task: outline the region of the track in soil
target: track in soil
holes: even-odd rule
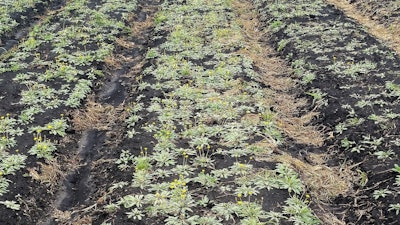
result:
[[[81,126],[77,128],[71,126],[65,130],[66,134],[63,138],[47,134],[46,130],[44,138],[51,138],[57,146],[56,158],[49,160],[39,160],[31,155],[26,161],[27,172],[20,171],[14,176],[7,177],[11,183],[7,194],[0,197],[2,201],[16,198],[21,206],[21,211],[14,211],[2,205],[0,212],[0,224],[52,224],[53,218],[61,217],[65,218],[66,214],[60,215],[61,211],[66,211],[79,204],[84,203],[92,190],[90,177],[92,164],[92,159],[97,157],[98,150],[105,142],[105,132],[115,119],[107,117],[116,115],[117,110],[112,107],[122,103],[130,88],[124,88],[122,84],[128,80],[121,75],[131,67],[136,66],[138,59],[145,54],[144,49],[140,44],[136,46],[125,46],[122,38],[119,44],[113,53],[122,56],[124,50],[127,57],[124,67],[118,68],[113,65],[111,57],[108,64],[103,62],[102,55],[98,61],[88,63],[84,66],[79,66],[78,70],[93,68],[99,68],[107,75],[101,79],[97,79],[92,91],[98,94],[92,101],[97,101],[93,115],[102,117],[89,122],[87,115],[79,122]],[[15,58],[15,54],[25,50],[25,56],[30,54],[23,45],[31,38],[42,42],[39,30],[44,28],[56,30],[53,35],[59,35],[65,29],[71,28],[75,24],[64,21],[63,26],[57,27],[60,21],[66,20],[65,15],[72,17],[78,10],[66,11],[74,7],[73,2],[68,2],[65,8],[60,9],[62,1],[52,1],[48,9],[57,10],[41,18],[44,22],[34,26],[35,32],[29,33],[28,37],[21,37],[21,44],[15,49],[11,50],[2,56],[6,65]],[[22,92],[33,86],[20,84],[13,80],[15,73],[9,71],[2,74],[0,81],[1,89],[1,102],[0,113],[8,117],[17,118],[19,113],[27,108],[20,101]],[[38,116],[34,114],[35,118],[30,122],[37,125],[44,124],[53,118],[60,117],[72,125],[72,116],[74,111],[69,107],[57,106],[49,110],[49,108]],[[44,43],[34,50],[38,63],[42,60],[61,62],[53,51],[54,43]],[[27,151],[39,139],[28,133],[16,137],[17,150],[11,154],[21,153],[29,155]],[[46,66],[53,63],[26,67],[26,62],[34,64],[31,58],[16,58],[20,65],[24,64],[24,72],[33,73],[46,71],[52,73],[57,72]],[[95,43],[88,48],[75,41],[68,50],[72,56],[77,51],[97,50]],[[107,42],[111,42],[107,38],[112,39],[128,31],[115,28],[101,38]],[[60,80],[54,81],[54,77],[48,80],[40,81],[41,85],[60,87]],[[101,10],[104,5],[88,2],[89,5],[83,5],[80,10],[91,10],[96,7]],[[137,14],[136,21],[142,21],[147,15],[138,9],[133,12],[126,13]],[[127,23],[127,16],[121,17],[125,4],[120,11],[112,13],[112,17],[118,17]],[[28,122],[21,127],[27,131],[32,124]],[[86,23],[85,29],[90,29],[97,25],[90,26]],[[36,81],[37,77],[31,76],[28,80]],[[46,8],[39,8],[39,12],[43,13]],[[106,112],[113,112],[113,115],[101,114]],[[32,23],[23,28],[29,30]],[[74,68],[70,64],[68,68],[71,72]],[[88,19],[83,22],[91,23],[92,19]],[[13,31],[6,36],[12,38]],[[136,39],[144,43],[141,36]],[[25,16],[35,16],[39,14],[29,14]],[[132,8],[133,2],[126,6]],[[103,28],[110,29],[106,23]],[[97,44],[104,46],[99,40]],[[48,28],[50,22],[53,27]],[[79,109],[74,112],[80,114]],[[54,96],[50,98],[56,98],[61,96]],[[81,109],[84,114],[86,109]],[[36,22],[31,18],[30,22]],[[2,71],[8,70],[2,67]],[[133,40],[131,44],[135,44]]]
[[[123,189],[113,188],[131,180],[131,173],[125,173],[116,168],[115,160],[118,159],[123,151],[128,151],[134,155],[140,155],[143,149],[154,149],[154,145],[157,141],[153,132],[147,132],[142,128],[153,121],[157,123],[157,113],[147,112],[143,110],[140,121],[135,124],[135,135],[129,138],[123,137],[124,133],[119,133],[120,129],[124,129],[121,124],[117,124],[114,128],[114,132],[110,134],[115,144],[108,135],[105,142],[110,142],[98,149],[97,161],[92,162],[97,165],[92,167],[92,172],[91,177],[93,189],[88,198],[82,205],[77,205],[69,210],[73,212],[69,222],[75,222],[89,220],[96,224],[107,221],[117,224],[130,224],[134,222],[138,224],[163,224],[164,216],[157,218],[146,218],[142,222],[127,218],[126,214],[129,210],[120,210],[114,212],[103,209],[107,203],[114,204],[115,200],[130,193],[138,193],[143,191],[131,187],[127,187]],[[167,100],[165,93],[169,91],[160,91],[150,86],[139,91],[132,92],[126,103],[132,109],[139,96],[143,104],[143,108],[147,108],[158,97]],[[281,190],[269,190],[262,193],[262,198],[270,200],[262,203],[263,210],[276,210],[280,211],[279,206],[283,201],[289,197],[287,191]],[[146,82],[151,85],[157,85],[158,80],[154,76],[147,75],[141,80],[137,79],[144,68],[149,69],[160,64],[158,60],[150,58],[145,61],[143,69],[139,68],[139,71],[131,71],[125,76],[129,76],[127,81],[135,86],[141,82]],[[236,160],[246,161],[246,157],[235,158],[221,155],[214,158],[218,161],[216,169],[222,169],[233,166]],[[150,46],[154,49],[161,47],[168,38],[168,32],[158,30],[160,35],[155,34],[152,30],[146,36],[150,37],[157,35],[157,38]],[[232,193],[226,197],[219,197],[220,192],[210,190],[207,196],[213,201],[220,201],[221,198],[228,201],[233,199]],[[267,162],[254,162],[254,167],[261,172],[266,169],[275,167],[277,163]],[[211,59],[190,59],[200,66],[204,66],[208,61],[213,64],[218,63],[218,59],[209,58]],[[243,82],[251,82],[252,79],[238,74],[235,79],[244,80]],[[191,182],[190,187],[196,192],[202,189],[195,182]],[[182,141],[176,145],[187,148],[189,144],[185,141]],[[215,137],[215,143],[213,148],[216,148],[221,137]],[[281,85],[287,82],[289,87],[290,82],[287,78],[283,78]],[[292,106],[285,106],[287,111],[293,110]],[[209,203],[208,210],[217,203]],[[235,45],[235,41],[232,43],[227,42],[227,48],[231,45]],[[291,120],[289,116],[283,115],[285,120]],[[286,91],[280,90],[280,94],[287,95]],[[290,99],[281,100],[282,101],[290,104]],[[280,224],[290,224],[286,221],[282,220]],[[267,87],[264,83],[257,81],[262,86]],[[153,154],[153,150],[149,150],[147,154]],[[292,104],[294,108],[301,103]],[[196,210],[196,213],[202,213],[202,210]],[[275,77],[275,81],[278,82],[280,78]],[[275,72],[280,75],[278,71],[283,69],[281,68]],[[236,51],[226,49],[227,52]],[[275,63],[278,63],[277,59],[273,59]],[[313,130],[304,126],[304,129]],[[226,57],[231,56],[225,52]],[[275,94],[276,90],[269,92]],[[99,96],[105,95],[100,92]],[[280,106],[276,105],[278,111]],[[91,210],[95,208],[100,208],[97,210]],[[256,46],[249,46],[250,49]],[[256,144],[256,140],[251,144]],[[204,119],[208,120],[207,115]],[[182,82],[186,82],[184,78]],[[129,171],[132,169],[131,165]]]
[[[103,125],[95,125],[100,121],[91,121],[95,124],[87,125],[83,125],[87,129],[80,129],[81,137],[79,141],[78,153],[80,157],[79,162],[81,166],[68,174],[54,203],[55,209],[53,212],[51,221],[47,221],[43,224],[57,224],[61,221],[68,223],[79,223],[92,221],[91,217],[87,217],[83,216],[79,209],[86,211],[85,206],[90,208],[97,204],[92,200],[99,196],[101,190],[109,185],[111,180],[116,180],[121,179],[117,173],[110,174],[107,168],[109,164],[113,162],[116,153],[113,151],[116,145],[121,145],[121,139],[124,134],[120,131],[121,121],[116,121],[119,123],[113,123],[111,117],[121,117],[123,120],[123,112],[119,111],[116,113],[109,114],[108,111],[100,111],[96,116],[103,119]],[[102,107],[120,108],[130,97],[130,92],[134,91],[132,84],[136,82],[148,47],[148,41],[151,37],[150,26],[157,8],[160,3],[156,0],[151,2],[147,1],[138,3],[138,8],[130,21],[131,35],[123,37],[124,45],[119,45],[116,51],[113,52],[114,57],[119,57],[110,61],[104,68],[108,75],[106,80],[103,85],[99,86],[91,100]],[[80,110],[84,113],[90,114],[93,109],[89,106]],[[57,212],[63,212],[70,215],[66,218],[60,218]],[[85,116],[75,123],[85,123]],[[93,221],[94,225],[99,222]],[[114,157],[110,158],[109,153]]]

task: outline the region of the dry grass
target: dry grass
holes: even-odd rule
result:
[[[121,54],[117,55],[111,54],[104,59],[105,64],[109,69],[116,70],[121,69],[124,64],[130,63],[134,60],[133,59],[132,57],[128,57]],[[117,38],[115,41],[116,44],[121,47],[125,49],[132,49],[136,46],[135,42],[121,38]],[[145,31],[142,29],[147,29],[148,24],[147,23],[149,22],[144,22],[140,23],[135,23],[131,28],[133,33],[134,32],[141,32]]]
[[[249,114],[245,114],[241,119],[241,122],[247,125],[252,126],[257,126],[260,122],[261,120],[260,115],[256,114],[248,113]]]
[[[27,168],[28,171],[30,176],[35,180],[41,183],[42,184],[46,184],[49,188],[49,192],[54,192],[55,187],[58,185],[60,180],[64,178],[64,173],[61,169],[61,166],[57,159],[53,159],[53,160],[46,161],[46,163],[44,163],[38,162],[39,168],[34,167],[32,168]]]
[[[306,125],[312,122],[310,121],[319,114],[315,112],[310,112],[300,117],[282,117],[280,124],[280,128],[290,137],[291,137],[299,143],[308,145],[310,144],[316,146],[322,146],[324,142],[324,138],[321,135],[322,131],[315,128],[317,127]]]
[[[135,47],[135,43],[130,41],[128,41],[122,38],[118,38],[115,40],[116,44],[117,44],[122,47],[126,49],[131,49]]]
[[[122,106],[116,107],[111,106],[113,105],[105,105],[98,103],[94,101],[89,99],[85,108],[81,110],[77,110],[72,113],[73,118],[72,120],[74,129],[78,131],[91,130],[95,129],[100,131],[100,130],[104,131],[111,130],[113,125],[123,118],[122,112],[123,110]]]
[[[238,52],[252,59],[256,67],[263,76],[262,81],[273,89],[275,90],[286,91],[290,90],[296,84],[291,78],[282,76],[285,75],[291,74],[290,68],[286,66],[284,61],[279,58],[274,56],[275,54],[274,50],[268,46],[262,45],[259,41],[266,35],[259,30],[258,31],[259,22],[255,13],[257,11],[252,8],[250,3],[244,2],[234,1],[235,8],[238,9],[239,16],[237,21],[242,27],[242,33],[246,38],[246,47],[242,49]]]
[[[319,114],[315,112],[310,112],[298,117],[299,109],[307,105],[307,100],[297,98],[289,93],[296,85],[295,81],[288,76],[292,73],[291,69],[287,66],[283,60],[275,56],[276,52],[270,47],[260,42],[260,40],[267,35],[258,30],[259,24],[257,17],[256,11],[251,3],[247,1],[242,1],[234,0],[233,5],[238,15],[237,22],[241,25],[243,34],[246,38],[245,48],[241,49],[238,53],[246,56],[252,59],[254,64],[258,71],[262,76],[261,80],[266,86],[270,87],[270,93],[267,95],[271,97],[265,100],[267,104],[274,106],[275,110],[278,114],[277,119],[280,125],[280,129],[287,135],[302,144],[321,146],[324,140],[321,130],[309,125],[312,119]]]
[[[290,76],[292,73],[291,69],[280,59],[276,57],[276,53],[271,47],[262,44],[261,40],[269,35],[258,31],[259,24],[255,10],[250,2],[246,1],[233,0],[233,5],[238,16],[238,23],[241,24],[243,32],[246,37],[246,47],[238,53],[245,55],[253,60],[255,66],[262,77],[261,81],[270,88],[265,104],[274,106],[274,111],[277,113],[275,119],[280,130],[288,136],[292,138],[298,143],[317,146],[322,146],[325,140],[323,128],[319,128],[310,125],[313,119],[318,116],[318,113],[313,111],[300,113],[299,109],[304,108],[308,104],[306,99],[297,98],[289,92],[296,87],[296,83]],[[263,142],[255,143],[255,147],[263,149],[262,153],[258,155],[257,160],[266,161],[279,162],[289,164],[299,173],[304,184],[310,192],[311,197],[317,208],[316,213],[324,224],[333,225],[341,225],[346,224],[328,211],[329,201],[335,197],[341,195],[347,195],[353,184],[357,180],[356,175],[352,172],[350,167],[329,167],[325,165],[327,154],[307,154],[307,162],[295,158],[281,150],[277,144],[271,141],[265,140]],[[256,123],[260,118],[256,115],[251,114],[243,116],[242,121],[249,123]]]
[[[83,217],[78,219],[71,224],[73,225],[92,225],[92,218],[89,216],[85,216]]]
[[[268,158],[262,158],[258,160],[264,160],[264,161],[285,163],[292,166],[300,175],[302,181],[309,191],[314,207],[314,211],[319,218],[323,221],[323,224],[330,225],[344,225],[343,220],[337,218],[334,214],[330,212],[330,200],[331,200],[340,195],[352,195],[352,191],[353,185],[359,181],[359,176],[351,169],[355,166],[345,166],[329,167],[325,165],[326,158],[326,154],[319,154],[307,153],[307,162],[297,159],[286,153],[279,151],[278,154],[268,156]]]
[[[64,223],[71,219],[72,215],[71,211],[63,211],[56,209],[55,209],[52,214],[52,217],[56,222],[60,223]]]
[[[313,199],[319,202],[329,202],[331,199],[340,195],[346,195],[351,189],[354,183],[357,179],[353,171],[351,171],[351,167],[329,167],[323,164],[325,155],[319,155],[308,153],[307,156],[308,161],[314,160],[314,162],[308,163],[293,157],[288,154],[284,154],[271,156],[268,160],[270,160],[288,164],[292,166],[300,175],[303,182],[310,190]]]
[[[345,0],[327,0],[327,2],[334,5],[346,13],[346,15],[354,19],[360,23],[367,28],[369,33],[380,39],[384,41],[394,50],[400,55],[400,24],[394,24],[392,27],[388,28],[376,21],[366,16],[362,15],[362,12],[359,11],[349,3]]]
[[[336,216],[329,212],[325,210],[319,210],[321,211],[316,211],[320,220],[326,225],[346,225],[342,218],[342,220],[337,218]]]
[[[131,27],[131,31],[133,35],[138,37],[142,36],[143,32],[152,27],[153,27],[154,23],[154,17],[152,16],[147,16],[145,20],[141,22],[138,22],[135,17],[137,15],[131,15],[131,17],[129,19],[132,25]],[[149,8],[143,9],[145,10],[143,11],[147,13],[147,15],[152,15],[151,11],[154,11],[155,9],[149,6],[147,7]]]
[[[77,216],[79,217],[74,216],[74,212],[68,211],[61,211],[57,209],[55,209],[52,213],[52,218],[60,225],[92,225],[93,220],[92,217],[88,216],[82,216],[84,217]]]
[[[121,69],[122,67],[121,60],[118,58],[113,54],[110,55],[106,57],[105,56],[104,62],[107,67],[111,69]]]

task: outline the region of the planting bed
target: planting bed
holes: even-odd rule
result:
[[[399,215],[395,208],[398,207],[398,178],[393,168],[398,161],[399,147],[398,115],[399,111],[397,90],[400,71],[400,62],[396,54],[373,38],[358,25],[351,20],[347,19],[343,13],[322,1],[314,1],[313,8],[306,2],[299,3],[295,9],[291,9],[290,2],[277,4],[275,8],[258,1],[260,11],[264,16],[265,25],[273,32],[270,40],[294,68],[305,87],[305,94],[311,97],[321,116],[316,122],[324,124],[332,134],[323,149],[337,156],[332,161],[337,163],[350,162],[355,165],[353,170],[358,171],[360,180],[355,182],[354,192],[345,196],[339,196],[333,200],[334,204],[339,204],[346,221],[356,224],[367,224],[371,223],[394,224],[399,221]]]
[[[370,20],[366,21],[365,20],[365,24],[373,24],[373,27],[370,28],[371,33],[375,35],[380,37],[387,42],[389,46],[395,50],[399,55],[400,51],[400,1],[351,1],[351,6],[356,9],[355,14],[364,16],[364,18],[370,18]]]
[[[395,31],[399,32],[400,20],[400,1],[397,0],[393,1],[386,0],[384,1],[375,1],[357,0],[353,0],[349,2],[354,5],[360,12],[367,16],[368,16],[374,20],[376,20],[383,24],[388,28]]]
[[[400,139],[398,126],[400,118],[400,57],[336,7],[325,1],[253,0],[140,0],[134,1],[114,0],[20,1],[21,7],[10,7],[13,1],[4,3],[1,21],[6,21],[0,31],[1,45],[0,60],[0,224],[96,224],[100,225],[149,224],[208,224],[397,224],[400,219]],[[395,7],[392,14],[378,21],[391,30],[389,23],[398,23]],[[372,14],[363,1],[352,1],[360,10]],[[376,13],[384,9],[372,6]]]
[[[0,54],[10,49],[16,45],[20,39],[24,38],[28,31],[30,26],[35,23],[39,21],[40,17],[50,11],[56,10],[60,8],[65,4],[65,0],[46,0],[48,1],[40,0],[23,0],[9,1],[7,0],[0,3]]]

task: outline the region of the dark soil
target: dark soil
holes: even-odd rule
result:
[[[147,148],[151,149],[156,141],[153,137],[154,133],[145,132],[139,128],[136,135],[132,138],[125,137],[125,123],[118,123],[107,132],[103,145],[96,148],[97,150],[92,162],[90,177],[91,182],[89,195],[85,200],[71,206],[70,210],[76,211],[69,223],[73,222],[77,223],[84,218],[91,218],[92,224],[101,224],[107,218],[107,222],[114,224],[124,225],[133,224],[139,225],[152,224],[164,224],[165,217],[153,218],[145,218],[141,221],[135,221],[126,217],[127,210],[122,209],[115,213],[108,212],[102,208],[113,199],[117,199],[129,193],[139,193],[143,190],[132,188],[127,188],[115,190],[111,193],[107,192],[111,184],[115,184],[121,182],[130,182],[132,178],[130,174],[134,172],[132,169],[131,173],[122,173],[115,163],[115,159],[119,158],[122,150],[128,150],[134,155],[139,155],[143,148]],[[134,33],[127,41],[134,43],[135,49],[121,49],[113,54],[134,58],[133,61],[126,63],[116,71],[111,70],[110,74],[121,74],[119,88],[115,88],[114,94],[107,94],[107,91],[97,93],[96,97],[100,102],[112,104],[116,106],[121,103],[118,99],[122,99],[127,102],[133,101],[140,95],[144,97],[145,109],[150,103],[150,99],[156,96],[162,98],[166,98],[165,94],[160,91],[149,88],[139,92],[135,88],[138,82],[138,78],[145,69],[155,64],[153,59],[145,59],[148,48],[161,45],[168,34],[164,32],[161,37],[155,32],[152,26]],[[284,190],[273,190],[256,197],[263,199],[269,199],[263,205],[264,210],[281,210],[280,206],[289,196],[288,192]],[[159,1],[146,1],[140,8],[142,13],[132,22],[133,30],[143,19],[154,20],[153,16],[156,12]],[[215,157],[218,162],[215,168],[227,168],[237,161],[249,161],[249,159],[239,159],[225,156]],[[156,120],[155,115],[150,113],[144,113],[140,115],[143,118],[138,122],[137,127],[141,127],[145,123],[150,123]],[[219,202],[228,201],[232,201],[232,197],[220,197],[221,193],[217,193],[209,190],[208,198],[212,201],[215,200]],[[267,163],[255,163],[255,167],[275,169],[275,163]],[[150,75],[141,80],[154,85],[155,81]],[[188,147],[188,143],[183,140],[177,144],[177,148],[182,147]],[[100,89],[107,89],[115,79],[111,78],[110,82]],[[194,184],[189,184],[189,189],[199,189],[198,185]],[[97,206],[99,210],[87,211],[84,209]],[[203,213],[203,209],[195,209],[194,214],[198,213],[199,215]],[[199,65],[203,65],[207,60],[198,61]],[[154,35],[158,36],[157,40],[151,41]],[[140,68],[134,68],[135,64],[144,66]],[[282,221],[282,225],[291,224],[286,221]],[[207,206],[211,209],[212,205]],[[67,207],[62,210],[68,210]]]
[[[75,211],[68,223],[78,224],[85,220],[85,218],[90,218],[91,224],[100,224],[104,222],[104,219],[109,217],[109,213],[102,210],[85,211],[85,208],[89,208],[95,205],[101,208],[105,204],[109,201],[111,196],[107,196],[107,190],[111,184],[125,181],[129,182],[131,177],[123,173],[116,167],[115,160],[121,154],[121,150],[127,149],[131,149],[135,154],[139,154],[139,146],[150,147],[150,143],[154,140],[151,134],[136,135],[133,140],[129,140],[125,137],[124,111],[118,114],[110,116],[120,117],[116,124],[110,124],[110,127],[99,137],[92,137],[82,138],[81,141],[86,140],[94,146],[85,154],[81,155],[81,159],[86,165],[75,171],[66,179],[67,185],[66,196],[62,193],[58,197],[63,199],[58,209],[64,211]],[[117,107],[137,97],[136,90],[137,78],[142,70],[141,66],[144,62],[144,57],[151,43],[150,41],[153,34],[153,28],[147,24],[152,21],[160,3],[158,0],[152,1],[143,1],[139,2],[138,10],[133,14],[135,15],[130,22],[132,31],[131,35],[122,37],[130,47],[118,46],[113,53],[113,55],[130,60],[117,60],[115,65],[107,65],[102,68],[108,75],[101,84],[94,92],[95,93],[94,100],[104,105],[110,105]],[[113,224],[132,224],[132,220],[127,219],[124,213],[122,212],[114,216],[113,220],[107,222],[113,222]],[[152,220],[147,220],[142,222],[138,221],[134,224],[158,224],[159,222]],[[99,132],[91,130],[82,132],[98,136]],[[123,195],[124,192],[119,192],[115,195]],[[155,95],[151,91],[148,95]],[[84,142],[82,146],[88,147]],[[54,220],[52,224],[57,224]]]
[[[92,166],[92,161],[103,156],[98,156],[101,147],[105,145],[106,138],[104,130],[91,129],[82,131],[75,130],[72,126],[72,109],[64,106],[42,112],[35,116],[33,124],[44,124],[53,118],[59,118],[63,113],[71,126],[67,131],[67,137],[62,138],[46,133],[46,136],[57,142],[58,147],[54,161],[49,162],[30,155],[26,161],[26,170],[21,171],[10,179],[9,192],[5,195],[1,196],[0,200],[17,199],[21,204],[21,211],[14,211],[0,204],[0,225],[50,224],[60,224],[51,219],[55,210],[67,211],[76,206],[85,203],[95,187],[96,182],[91,180]],[[136,66],[138,59],[126,63],[122,69],[110,69],[110,65],[102,62],[96,62],[92,65],[80,68],[83,69],[92,67],[102,69],[107,75],[97,80],[93,90],[96,95],[96,101],[117,106],[124,101],[129,90],[122,85],[126,82],[130,82],[126,78],[122,77],[129,68]],[[11,44],[3,47],[8,50],[15,46],[19,40],[24,39],[30,30],[39,20],[39,15],[44,15],[47,10],[58,10],[65,4],[64,0],[38,4],[35,9],[29,9],[25,12],[14,15],[20,23],[17,30],[6,34],[2,37],[3,43]],[[0,85],[1,94],[0,105],[0,116],[13,111],[10,117],[15,117],[24,109],[24,105],[17,103],[21,100],[20,91],[26,89],[26,85],[17,84],[12,80],[16,73],[11,72],[1,74]],[[28,155],[27,151],[34,143],[32,133],[27,133],[17,138],[19,145],[15,147],[21,153]],[[120,46],[115,50],[114,54],[124,54],[130,57],[140,57],[144,55],[146,48],[138,47],[127,49]],[[35,171],[40,174],[46,170],[55,173],[55,179],[43,182],[32,179],[29,170]],[[56,55],[50,52],[52,48],[51,44],[45,44],[39,49],[44,59],[51,61],[55,59]],[[147,15],[139,9],[132,14],[141,15],[135,21],[142,21]],[[60,22],[58,13],[63,11],[56,11],[48,17],[55,22]],[[56,80],[48,83],[51,87],[59,87],[62,82]],[[84,49],[79,43],[74,43],[70,49]],[[141,36],[135,38],[143,43],[149,37]],[[43,72],[40,67],[31,68],[30,72]],[[48,164],[56,166],[51,168],[46,168],[39,166]],[[85,48],[85,50],[96,50],[98,46],[92,46],[92,48]],[[114,139],[111,134],[107,133],[109,141]],[[31,63],[32,59],[26,59],[26,63]],[[91,5],[96,6],[97,2]],[[25,125],[22,129],[26,130]]]
[[[25,38],[31,27],[38,23],[43,15],[49,11],[59,10],[65,4],[65,0],[48,0],[37,3],[34,7],[26,8],[23,12],[19,12],[13,13],[9,16],[19,24],[11,31],[0,35],[0,54],[1,54],[17,45],[21,39]]]
[[[339,196],[332,201],[332,206],[338,209],[338,218],[344,217],[347,224],[398,224],[400,217],[393,211],[389,211],[389,205],[399,203],[398,193],[391,197],[373,199],[373,190],[388,188],[396,192],[397,188],[393,185],[396,174],[392,170],[394,164],[399,163],[400,148],[395,142],[399,137],[398,118],[390,119],[381,124],[371,119],[370,115],[384,116],[386,112],[400,113],[399,100],[397,96],[389,97],[385,83],[392,82],[399,84],[400,64],[400,57],[373,37],[364,31],[362,27],[346,17],[342,12],[330,6],[323,6],[317,14],[306,15],[283,20],[284,26],[269,37],[269,42],[278,48],[280,40],[289,40],[281,52],[281,56],[293,65],[298,65],[295,61],[303,58],[304,62],[296,68],[305,69],[300,72],[310,72],[315,74],[316,78],[309,83],[303,86],[306,93],[313,89],[317,88],[327,95],[323,98],[328,101],[318,108],[320,115],[318,119],[313,122],[317,124],[323,124],[332,136],[321,149],[329,150],[328,154],[332,154],[332,163],[338,165],[345,163],[359,165],[352,170],[365,172],[368,178],[366,183],[355,183],[354,190],[347,196]],[[343,76],[344,71],[336,71],[329,68],[338,61],[343,61],[352,64],[367,61],[376,63],[376,67],[367,72],[358,72],[352,76]],[[343,147],[342,140],[347,139],[359,145],[364,142],[367,136],[383,139],[382,143],[375,149],[371,146],[363,146],[364,150],[359,153],[350,151],[350,149]],[[332,31],[332,27],[338,30],[338,34],[333,34],[329,40],[324,32],[307,33],[300,30],[294,31],[288,28],[295,24],[305,28],[314,27],[319,30]],[[343,124],[351,118],[366,119],[362,124],[348,127],[340,132],[337,128],[338,124]],[[392,157],[380,161],[373,153],[380,150],[391,150],[395,153]],[[367,107],[361,107],[356,103],[368,96],[373,99],[371,105]],[[271,14],[265,13],[264,24],[267,30],[274,18]],[[260,8],[260,12],[269,12],[268,4]],[[357,48],[347,48],[351,42],[357,42]],[[309,42],[317,43],[316,47],[306,47]],[[370,49],[372,45],[376,50],[371,53]],[[314,100],[310,97],[310,102]]]
[[[400,3],[397,1],[385,0],[379,1],[357,0],[350,0],[349,2],[355,6],[360,12],[374,20],[378,21],[386,27],[390,28],[390,27],[394,28],[400,26]]]

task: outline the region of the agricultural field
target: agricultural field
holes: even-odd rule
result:
[[[291,225],[398,224],[400,220],[400,107],[400,45],[398,41],[400,5],[398,1],[326,0],[100,0],[4,0],[0,5],[0,224],[79,225],[87,224],[102,225],[236,225]]]
[[[400,1],[396,0],[392,1],[387,0],[376,2],[378,1],[357,0],[353,0],[348,2],[354,5],[355,7],[362,15],[367,16],[376,21],[382,24],[390,30],[392,30],[398,34],[399,30],[400,18]]]

